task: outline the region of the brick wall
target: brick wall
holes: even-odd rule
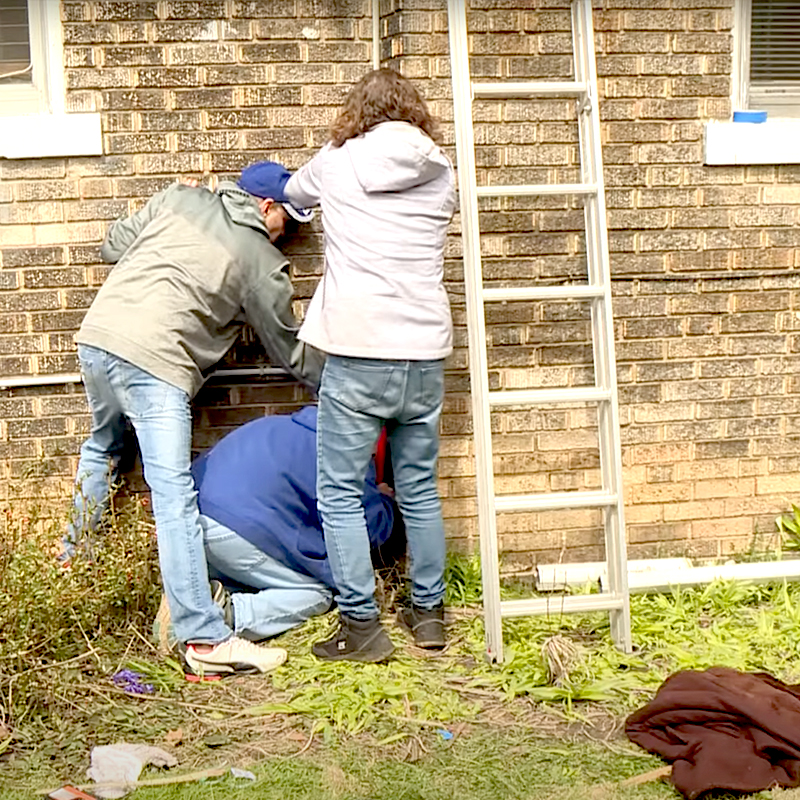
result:
[[[797,497],[800,406],[797,323],[799,167],[703,167],[701,151],[703,121],[729,115],[731,0],[606,0],[595,14],[622,409],[627,514],[631,555],[717,555],[749,547],[754,533],[772,532],[774,516]],[[62,2],[70,109],[103,111],[104,157],[0,162],[0,376],[74,372],[72,335],[106,272],[97,252],[108,221],[131,211],[178,175],[229,175],[254,159],[274,157],[297,167],[325,140],[325,129],[350,84],[370,68],[371,19],[367,0],[232,0],[112,2]],[[579,385],[591,381],[588,315],[580,303],[512,303],[488,306],[490,381],[494,388]],[[497,486],[500,493],[597,487],[598,469],[593,410],[578,408],[510,409],[493,416]],[[581,207],[559,198],[487,200],[482,209],[484,268],[490,285],[529,280],[556,282],[585,274]],[[480,180],[516,183],[574,180],[577,163],[577,131],[569,101],[541,100],[475,103]],[[33,472],[50,476],[39,483],[56,499],[69,482],[87,422],[80,386],[66,385],[0,391],[1,492],[22,485]],[[571,58],[567,4],[545,0],[472,0],[470,18],[473,75],[479,79],[569,78]],[[471,549],[477,542],[459,219],[455,219],[446,267],[456,327],[456,350],[449,363],[440,478],[452,546]],[[453,142],[445,0],[382,0],[382,59],[415,80],[443,120],[447,146]],[[601,540],[596,511],[506,515],[499,524],[510,560],[523,565],[539,559],[597,557]],[[291,383],[257,381],[211,382],[196,399],[196,447],[208,446],[225,430],[262,413],[291,409],[306,399]],[[318,224],[288,245],[301,298],[311,296],[321,265],[321,238]],[[229,366],[259,363],[260,348],[245,339],[228,359]]]

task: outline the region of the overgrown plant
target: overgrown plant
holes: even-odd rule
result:
[[[439,655],[406,648],[407,638],[387,617],[387,628],[398,646],[395,657],[385,664],[322,663],[309,654],[309,645],[323,636],[332,618],[315,618],[275,641],[290,651],[289,661],[265,679],[259,676],[206,687],[185,683],[179,663],[159,658],[142,641],[148,634],[159,594],[152,523],[139,506],[128,503],[112,520],[92,563],[78,558],[67,572],[58,567],[48,550],[60,534],[59,525],[27,515],[6,514],[0,539],[0,625],[6,637],[0,642],[0,724],[11,718],[16,752],[84,764],[89,745],[126,738],[157,743],[167,730],[194,725],[213,730],[219,725],[235,739],[238,726],[281,724],[285,714],[329,743],[361,733],[383,745],[417,737],[419,731],[439,731],[478,719],[485,723],[526,713],[538,702],[574,717],[584,712],[579,703],[600,702],[612,713],[625,714],[648,699],[662,681],[675,671],[722,665],[745,671],[765,671],[791,683],[800,679],[800,583],[766,585],[726,582],[630,598],[636,654],[624,654],[613,648],[607,614],[564,614],[555,595],[546,616],[504,620],[505,660],[498,666],[485,661],[479,557],[451,556],[448,565],[449,647]],[[154,688],[146,703],[138,695],[121,698],[110,677],[125,666]],[[555,681],[544,643],[551,637],[571,648]],[[503,593],[533,592],[531,586],[504,585]],[[49,753],[42,744],[43,735],[51,736]],[[70,696],[81,698],[65,713]]]
[[[280,702],[270,702],[247,708],[247,715],[286,713],[301,715],[314,720],[315,730],[349,735],[369,728],[389,736],[411,716],[422,725],[472,719],[494,703],[522,698],[556,704],[567,713],[576,713],[578,702],[599,702],[623,714],[645,701],[667,676],[681,669],[705,669],[719,664],[743,671],[766,671],[791,682],[797,681],[800,634],[800,584],[756,585],[733,581],[717,581],[704,587],[631,597],[635,654],[623,654],[612,645],[607,614],[562,614],[555,596],[550,615],[506,620],[503,625],[505,658],[500,666],[485,662],[483,621],[477,607],[459,615],[450,628],[451,646],[443,656],[421,661],[417,652],[410,660],[400,649],[390,663],[377,665],[331,664],[319,662],[308,655],[308,643],[323,634],[325,620],[313,620],[301,629],[286,635],[280,642],[290,650],[290,662],[274,674],[273,684],[283,695]],[[480,565],[477,556],[451,556],[448,565],[448,606],[473,605],[480,596]],[[575,653],[559,682],[552,681],[542,643],[555,636],[575,644]],[[404,641],[394,628],[389,629],[399,646]]]
[[[105,638],[126,631],[126,640],[130,637],[129,625],[146,629],[161,591],[156,568],[156,547],[153,526],[139,502],[129,500],[119,504],[106,518],[104,529],[90,555],[79,551],[66,568],[54,557],[65,526],[64,518],[47,517],[39,504],[17,502],[0,508],[0,722],[12,723],[25,714],[38,713],[44,706],[60,701],[60,678],[71,669],[89,663],[102,668]]]
[[[445,600],[446,605],[464,605],[481,602],[482,590],[480,556],[476,553],[471,555],[449,554],[446,565],[445,574],[446,595]]]
[[[783,545],[787,550],[800,551],[800,507],[792,503],[791,509],[791,513],[781,515],[776,518],[776,527],[783,537]]]

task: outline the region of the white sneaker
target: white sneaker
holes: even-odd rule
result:
[[[216,644],[210,652],[198,652],[195,645],[187,644],[182,648],[186,669],[186,675],[188,680],[216,680],[225,675],[252,673],[256,672],[265,673],[275,669],[287,660],[287,651],[282,648],[261,646],[247,640],[234,636],[224,642]]]

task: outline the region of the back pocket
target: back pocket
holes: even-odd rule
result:
[[[383,364],[374,360],[365,363],[352,360],[336,358],[332,361],[330,357],[325,369],[324,392],[328,393],[334,400],[357,412],[366,412],[374,416],[386,416],[391,398],[388,397],[391,389],[393,377],[396,371],[390,362]]]

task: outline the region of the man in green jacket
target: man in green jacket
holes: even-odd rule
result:
[[[151,491],[162,579],[177,640],[182,641],[187,677],[208,679],[243,670],[266,672],[284,662],[287,653],[279,648],[261,647],[233,635],[210,591],[195,489],[191,474],[191,401],[208,371],[233,344],[246,321],[254,328],[272,361],[315,390],[319,379],[321,356],[295,339],[298,326],[291,309],[292,291],[287,260],[273,244],[283,232],[289,217],[307,223],[313,212],[272,201],[273,188],[260,179],[258,169],[245,169],[238,183],[222,182],[215,192],[178,183],[155,195],[140,211],[111,225],[100,253],[105,261],[116,264],[89,309],[76,338],[82,375],[92,415],[92,432],[82,448],[76,480],[73,518],[65,545],[68,555],[83,534],[96,528],[109,500],[109,490],[121,455],[126,421],[131,423],[138,440],[145,479]]]

